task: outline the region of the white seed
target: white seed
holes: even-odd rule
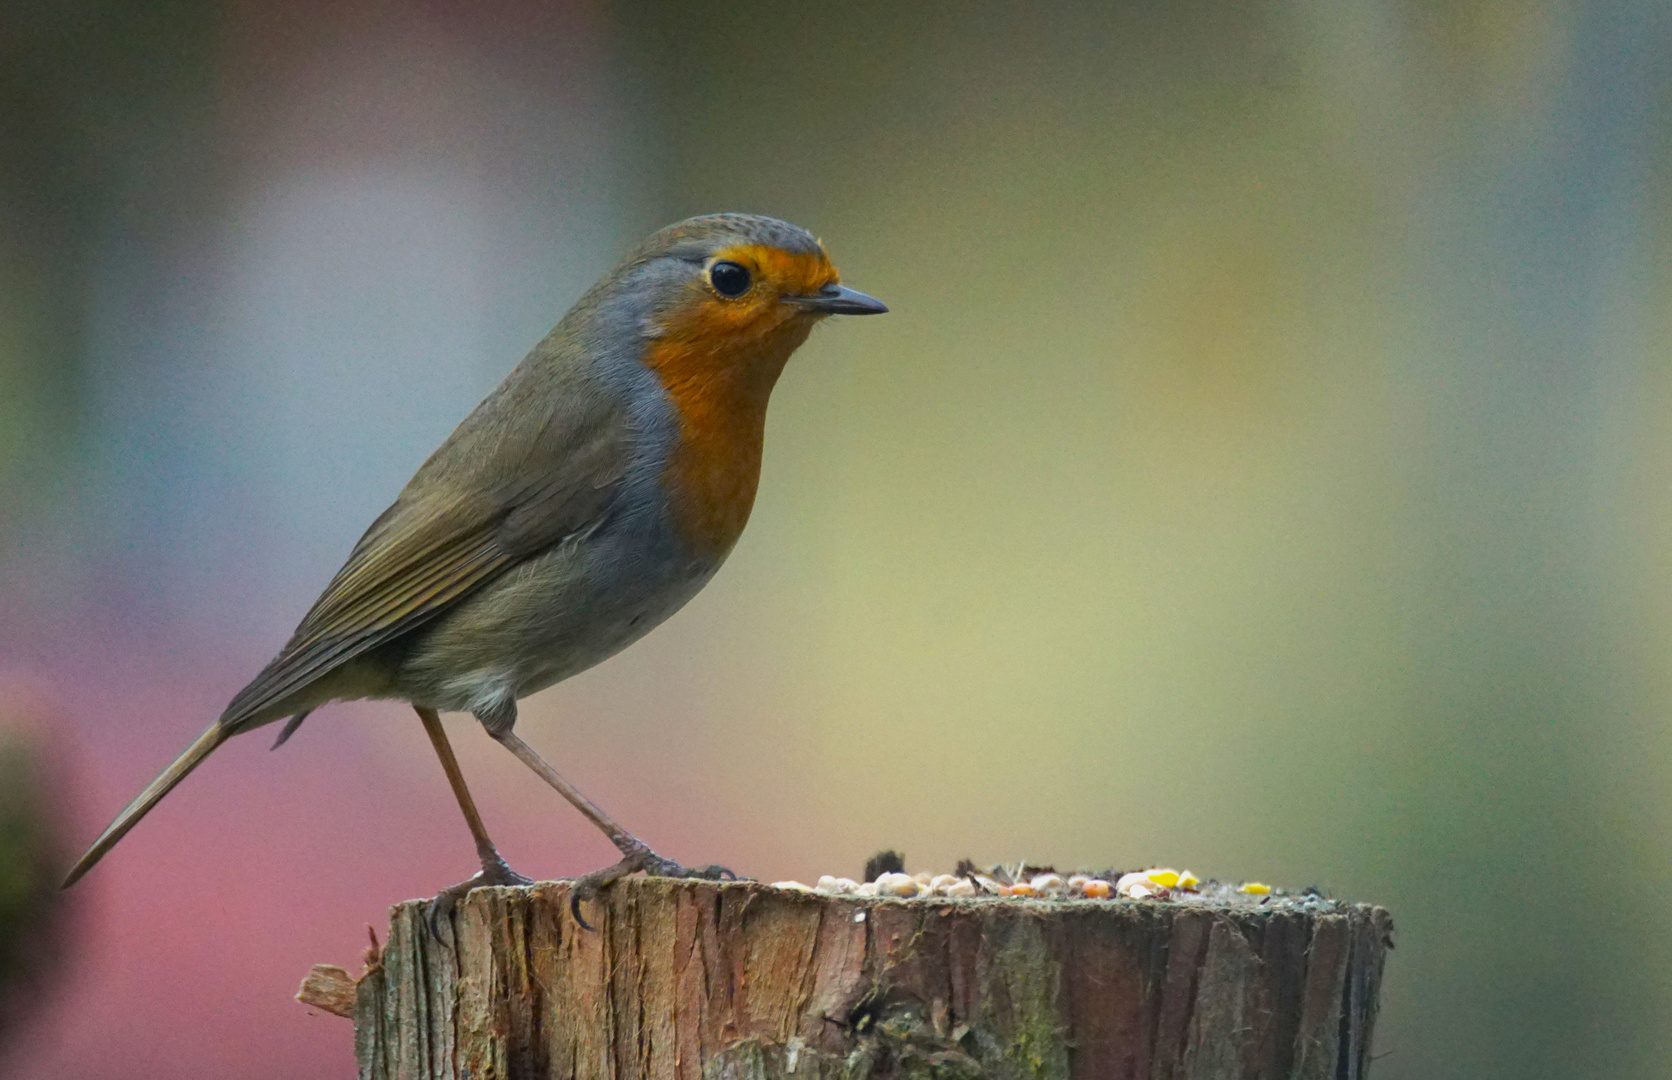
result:
[[[945,895],[948,888],[963,879],[951,874],[941,874],[934,877],[929,883],[930,889],[937,894]]]
[[[1144,898],[1154,894],[1156,887],[1149,879],[1147,872],[1132,872],[1123,875],[1116,883],[1115,889],[1119,895],[1137,899]],[[1142,890],[1142,896],[1137,894],[1137,890]]]
[[[1059,875],[1052,873],[1046,873],[1035,876],[1029,883],[1036,893],[1043,894],[1061,893],[1065,886],[1064,880]]]
[[[866,882],[855,886],[854,895],[875,897],[878,894],[877,884],[873,882]]]
[[[933,876],[929,871],[922,871],[911,875],[912,879],[920,885],[926,887],[931,884]]]
[[[917,896],[923,887],[911,877],[903,873],[888,873],[880,876],[875,883],[877,895],[892,896],[903,898]]]
[[[783,881],[772,883],[772,888],[806,892],[813,892],[813,888],[797,881]]]
[[[942,888],[944,895],[954,897],[971,897],[977,894],[977,885],[966,878],[957,879]]]
[[[816,887],[818,891],[829,893],[834,893],[838,891],[837,878],[829,874],[820,876],[817,882]]]
[[[1075,874],[1068,877],[1066,884],[1069,890],[1075,892],[1083,892],[1086,884],[1092,879],[1085,875],[1081,874]]]

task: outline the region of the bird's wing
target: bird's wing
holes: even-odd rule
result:
[[[235,729],[339,666],[427,622],[516,564],[597,523],[606,514],[624,476],[628,454],[625,419],[620,411],[592,400],[583,408],[558,408],[509,427],[484,417],[480,407],[431,459],[393,505],[373,523],[277,657],[231,701],[220,722]]]

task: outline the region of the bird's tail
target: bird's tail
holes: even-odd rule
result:
[[[119,814],[70,871],[60,888],[67,888],[73,885],[105,855],[123,836],[171,790],[233,733],[217,721],[213,724]]]

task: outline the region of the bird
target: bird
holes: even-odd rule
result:
[[[464,711],[603,832],[621,853],[618,861],[577,880],[572,903],[623,876],[720,877],[722,867],[688,868],[657,854],[568,782],[514,731],[518,700],[592,667],[630,645],[678,610],[714,576],[746,526],[759,482],[767,400],[790,356],[827,316],[884,314],[883,302],[843,285],[821,242],[803,228],[770,217],[726,212],[694,217],[655,232],[582,296],[516,368],[458,425],[362,536],[276,657],[233,697],[221,715],[115,818],[68,873],[62,887],[73,886],[159,801],[230,737],[285,720],[273,749],[288,740],[312,711],[330,702],[383,698],[410,704],[428,735],[475,843],[481,871],[436,895],[443,907],[479,886],[529,883],[502,859],[471,796],[438,714]]]

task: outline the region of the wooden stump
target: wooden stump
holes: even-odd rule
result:
[[[453,1077],[732,1080],[914,1078],[1315,1078],[1329,1080],[1364,1077],[1391,919],[1385,909],[1312,898],[1193,902],[983,899],[870,899],[797,892],[756,884],[630,879],[614,885],[584,909],[593,932],[572,920],[565,883],[476,890],[460,905],[439,941],[425,925],[420,901],[397,906],[382,959],[358,984],[354,1011],[360,1076],[366,1080],[440,1080]]]

